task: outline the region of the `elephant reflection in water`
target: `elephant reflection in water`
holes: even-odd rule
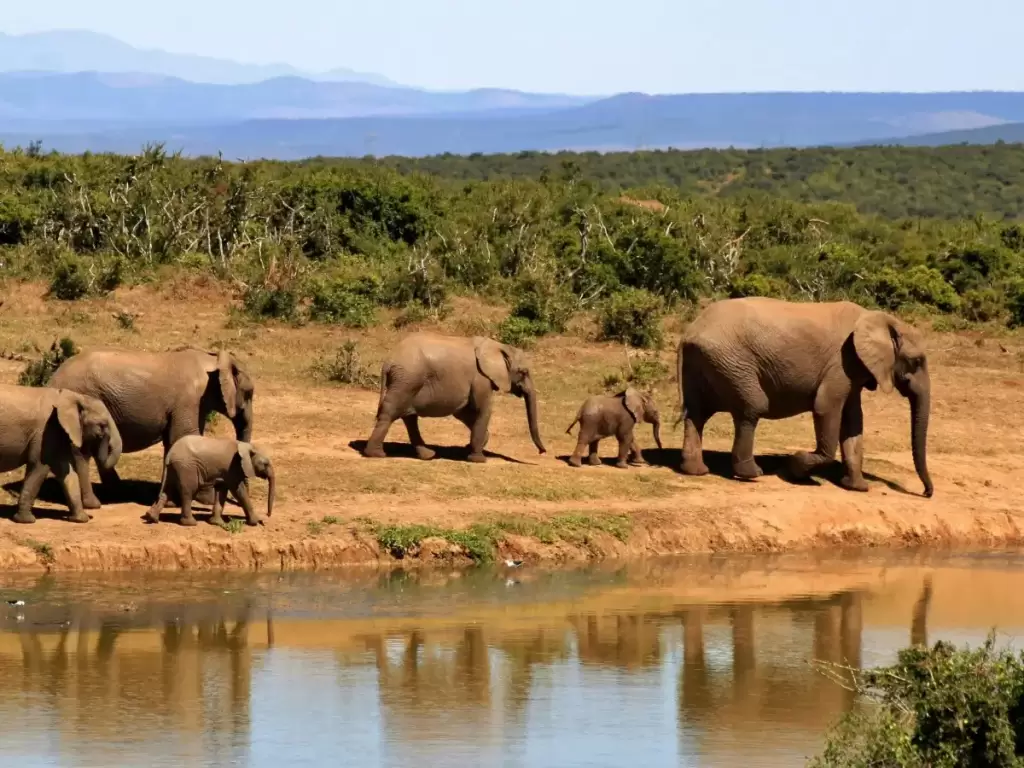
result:
[[[164,621],[162,629],[124,629],[122,623],[105,617],[98,620],[83,610],[74,611],[59,632],[24,627],[15,634],[0,635],[0,690],[9,685],[22,693],[43,694],[58,717],[62,737],[77,741],[76,748],[103,750],[104,743],[129,741],[141,745],[172,734],[181,750],[197,757],[210,754],[211,746],[218,747],[218,733],[228,736],[227,745],[248,733],[252,658],[248,643],[247,616],[235,622],[230,630],[225,619],[188,618]],[[20,646],[22,676],[14,675],[15,663],[10,656],[10,640]]]
[[[814,660],[854,668],[861,667],[863,627],[862,594],[847,591],[828,600],[768,606],[738,605],[724,611],[695,606],[680,614],[683,626],[683,661],[679,687],[679,716],[683,727],[701,724],[703,737],[711,741],[717,733],[728,733],[733,750],[742,744],[755,751],[762,746],[761,729],[774,723],[806,735],[812,740],[853,705],[855,693],[824,676],[810,664],[780,664],[769,648],[757,655],[757,624],[763,623],[765,632],[785,630],[787,624],[800,635],[809,629],[809,653]],[[732,663],[731,676],[709,669],[705,647],[704,630],[727,616],[732,635]],[[912,612],[910,631],[911,643],[927,643],[927,612],[932,592],[930,577],[925,579],[920,597]]]
[[[477,742],[487,741],[495,745],[520,743],[536,665],[550,662],[569,655],[564,634],[539,629],[530,633],[502,634],[490,641],[483,626],[468,626],[453,634],[416,631],[398,637],[384,633],[365,638],[366,647],[373,653],[378,675],[379,698],[386,729],[399,735],[394,744],[414,744],[439,739]],[[401,652],[387,651],[400,643]]]
[[[659,624],[651,617],[641,614],[618,614],[600,617],[592,614],[584,616],[572,616],[567,619],[575,631],[579,660],[585,663],[607,666],[613,666],[632,670],[659,666],[663,659]]]

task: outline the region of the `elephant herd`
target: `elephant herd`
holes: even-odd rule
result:
[[[191,501],[213,505],[213,523],[224,522],[221,513],[228,492],[240,502],[251,525],[263,522],[248,500],[247,479],[258,477],[269,480],[268,518],[273,508],[275,473],[269,457],[252,444],[254,381],[232,353],[184,348],[161,353],[114,350],[87,351],[64,362],[44,388],[0,385],[0,472],[27,467],[14,521],[33,523],[32,506],[45,478],[52,472],[63,486],[72,522],[87,522],[100,505],[90,481],[89,462],[96,462],[104,486],[119,482],[115,467],[121,455],[163,443],[164,459],[160,494],[145,519],[156,524],[170,495],[179,500],[182,524],[194,525]],[[794,454],[789,470],[803,478],[833,461],[841,450],[844,488],[864,492],[862,390],[897,391],[910,401],[912,458],[927,498],[934,492],[925,457],[931,385],[922,336],[912,327],[883,312],[866,310],[850,302],[799,303],[763,298],[721,300],[708,306],[688,325],[677,348],[677,380],[684,431],[681,472],[696,476],[707,474],[702,445],[703,426],[715,413],[730,412],[735,426],[731,471],[738,479],[755,479],[763,473],[754,460],[754,434],[759,421],[813,413],[816,450]],[[545,453],[538,422],[538,395],[527,355],[518,348],[483,337],[462,338],[418,331],[405,337],[383,364],[375,424],[362,455],[384,458],[383,442],[393,422],[402,419],[417,458],[433,458],[419,431],[419,418],[454,416],[469,429],[468,461],[483,463],[495,393],[508,392],[524,400],[529,433],[540,454]],[[618,440],[618,467],[642,461],[632,430],[640,422],[651,423],[660,449],[660,416],[651,396],[629,387],[617,395],[588,397],[567,431],[579,423],[578,441],[568,464],[579,467],[586,449],[590,463],[597,463],[597,442],[612,435]],[[235,439],[202,436],[209,417],[216,412],[228,417],[235,429]]]

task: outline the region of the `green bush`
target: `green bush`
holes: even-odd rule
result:
[[[48,351],[39,360],[29,363],[19,376],[18,384],[24,386],[42,387],[46,385],[56,370],[60,367],[63,362],[77,354],[79,350],[73,340],[63,336],[60,340],[55,340]]]
[[[762,274],[749,274],[734,277],[730,284],[729,294],[731,298],[754,297],[767,297],[784,298],[787,292],[785,282]]]
[[[960,649],[941,641],[932,648],[914,647],[901,651],[894,666],[855,673],[855,686],[874,705],[843,718],[831,732],[823,752],[810,764],[823,768],[883,766],[923,768],[958,768],[962,766],[989,766],[993,768],[1018,768],[1024,764],[1024,656],[996,649],[991,635],[981,649]]]
[[[313,283],[311,291],[310,318],[316,321],[328,323],[338,323],[350,328],[366,328],[375,325],[377,321],[377,309],[381,291],[381,282],[374,277],[365,276],[354,279],[319,280]]]
[[[602,307],[600,314],[601,339],[619,341],[634,347],[643,348],[659,348],[663,339],[660,322],[664,314],[664,302],[661,298],[643,289],[627,289],[612,296]]]
[[[973,322],[987,322],[999,319],[1005,312],[1004,295],[993,287],[967,290],[961,297],[961,312],[965,318]]]
[[[537,337],[545,335],[547,331],[546,325],[527,318],[510,315],[499,324],[497,332],[497,339],[503,343],[526,349],[533,345]]]
[[[379,376],[370,371],[363,363],[358,348],[358,343],[352,340],[346,340],[333,358],[323,359],[314,364],[313,371],[318,377],[334,383],[358,386],[370,389],[375,389],[379,387]]]
[[[246,314],[257,319],[269,319],[273,318],[285,320],[293,319],[297,314],[299,299],[297,293],[293,288],[253,285],[247,287],[243,294],[243,308]]]
[[[885,309],[896,310],[906,308],[915,303],[946,312],[953,312],[960,307],[960,298],[952,286],[947,283],[939,271],[922,265],[918,265],[901,272],[886,266],[870,277],[871,291],[876,302]]]
[[[81,257],[70,254],[62,256],[54,266],[49,286],[49,295],[62,301],[74,301],[85,297],[90,291],[91,281],[86,267]]]

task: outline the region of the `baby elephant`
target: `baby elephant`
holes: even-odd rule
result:
[[[632,464],[643,464],[633,432],[635,425],[642,420],[653,425],[653,432],[658,448],[662,449],[660,434],[660,416],[650,395],[630,387],[614,396],[591,396],[581,406],[573,423],[567,428],[566,433],[570,434],[574,425],[580,424],[577,445],[569,461],[572,466],[579,467],[584,449],[589,446],[589,464],[599,466],[598,443],[602,438],[613,436],[617,438],[619,447],[617,467],[627,469],[627,457]]]
[[[181,524],[187,526],[197,525],[190,508],[199,490],[213,486],[215,493],[210,524],[224,525],[222,511],[228,492],[232,493],[242,506],[249,525],[263,524],[262,519],[255,513],[247,492],[247,479],[255,476],[269,481],[267,517],[271,517],[275,495],[275,475],[270,459],[252,444],[234,439],[195,435],[178,438],[166,456],[159,498],[144,516],[148,522],[158,523],[160,514],[168,499],[168,492],[177,492],[181,507]]]

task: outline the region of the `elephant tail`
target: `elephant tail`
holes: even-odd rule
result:
[[[676,364],[677,382],[679,402],[679,414],[674,426],[678,426],[685,418],[685,406],[683,370],[683,364],[684,348],[682,342],[677,349],[677,359]]]
[[[572,432],[573,427],[579,422],[579,415],[577,415],[577,416],[574,420],[567,428],[565,432],[567,434],[571,434]]]
[[[382,364],[380,378],[379,398],[378,407],[376,418],[379,419],[386,395],[389,375],[390,371],[390,363],[386,361]]]

